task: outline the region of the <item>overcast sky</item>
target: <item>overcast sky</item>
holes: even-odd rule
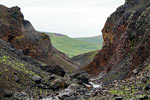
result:
[[[116,8],[123,4],[125,0],[0,0],[0,4],[2,4],[9,7],[13,6],[17,6],[21,7],[21,11],[23,12],[25,19],[29,20],[31,22],[35,29],[39,31],[52,32],[62,33],[67,35],[71,37],[86,37],[99,35],[101,34],[101,30],[103,27],[108,16],[109,18],[110,14],[116,10]]]

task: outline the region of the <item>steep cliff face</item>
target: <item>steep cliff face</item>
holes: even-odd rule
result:
[[[104,42],[103,43],[103,48],[99,52],[94,59],[89,65],[85,67],[85,70],[89,73],[93,75],[97,75],[101,72],[103,71],[107,72],[103,81],[107,82],[111,81],[115,79],[122,79],[130,76],[133,70],[136,69],[138,72],[146,66],[150,64],[150,1],[148,0],[126,0],[125,4],[121,6],[108,18],[106,23],[102,31],[103,35]]]
[[[65,69],[71,71],[72,68],[73,70],[77,68],[78,67],[69,60],[70,59],[65,60],[62,58],[66,58],[65,55],[61,56],[59,55],[61,54],[56,54],[52,47],[49,36],[43,33],[37,32],[33,27],[29,21],[25,20],[23,15],[21,12],[19,7],[16,7],[8,8],[4,6],[0,5],[0,38],[11,43],[16,48],[21,49],[24,53],[24,54],[32,57],[33,58],[43,62],[49,65],[60,65],[60,66],[65,67]],[[60,64],[60,63],[57,63],[55,59],[60,60],[58,61],[62,62],[61,65]]]

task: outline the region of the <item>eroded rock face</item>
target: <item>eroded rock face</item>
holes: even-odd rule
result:
[[[45,59],[47,59],[48,55],[52,54],[51,53],[52,48],[49,37],[45,34],[40,33],[35,30],[34,29],[32,25],[31,25],[29,21],[24,20],[24,18],[21,12],[19,7],[6,8],[5,6],[5,10],[3,10],[0,12],[5,14],[2,16],[0,16],[1,23],[0,24],[0,38],[2,38],[4,40],[9,42],[15,46],[16,48],[21,49],[23,50],[24,54],[31,56],[34,58],[44,62],[46,62]]]
[[[132,72],[136,67],[138,71],[142,69],[150,63],[150,1],[148,0],[126,0],[125,4],[121,6],[108,18],[106,23],[102,31],[104,41],[102,50],[97,54],[95,58],[89,65],[85,67],[85,70],[89,73],[93,75],[98,75],[101,71],[105,71],[108,73],[102,81],[109,82],[115,79],[123,79],[131,75]]]
[[[35,59],[39,61],[41,61],[51,66],[53,66],[58,65],[66,68],[65,70],[71,69],[73,69],[73,70],[77,68],[77,66],[71,62],[72,61],[65,56],[66,55],[61,55],[54,51],[57,51],[52,48],[52,47],[49,36],[43,33],[36,31],[33,27],[29,21],[25,20],[23,15],[21,12],[19,7],[16,7],[8,8],[4,6],[0,5],[0,38],[6,41],[11,43],[15,48],[20,49],[22,50],[24,54],[30,56]],[[63,59],[66,58],[65,60]],[[57,59],[58,61],[56,61]],[[57,62],[59,61],[59,63]],[[61,61],[61,65],[60,63]],[[68,69],[67,68],[68,67],[69,67]]]

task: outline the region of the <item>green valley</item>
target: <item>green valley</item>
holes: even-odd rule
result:
[[[50,36],[52,44],[55,48],[64,53],[68,56],[70,57],[77,56],[77,55],[93,51],[101,49],[102,45],[102,43],[100,42],[98,43],[94,42],[96,43],[89,41],[88,43],[88,39],[90,40],[88,37],[87,41],[83,41],[87,39],[85,37],[84,40],[80,40],[76,38],[71,38],[65,35],[56,33],[46,33]],[[94,38],[93,39],[94,41]]]

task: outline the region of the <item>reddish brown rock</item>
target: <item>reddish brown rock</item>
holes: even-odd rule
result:
[[[102,31],[104,40],[103,47],[96,56],[95,58],[89,65],[85,67],[85,70],[89,73],[96,76],[97,75],[102,71],[106,71],[108,73],[103,80],[104,81],[110,81],[116,79],[123,79],[131,75],[132,72],[136,67],[139,72],[142,69],[150,63],[150,1],[148,0],[126,0],[125,4],[121,6],[108,18],[106,23]]]

